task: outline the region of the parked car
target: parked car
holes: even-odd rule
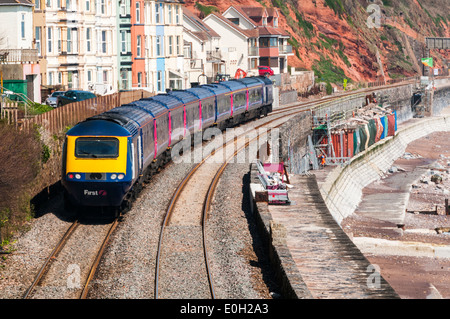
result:
[[[63,94],[58,96],[57,99],[57,105],[58,107],[71,103],[85,100],[97,97],[94,93],[88,91],[74,90],[70,90],[68,91],[67,91]]]
[[[274,75],[274,71],[268,66],[259,66],[258,68],[259,72],[259,75],[262,76],[269,76]]]
[[[64,91],[56,91],[49,95],[45,101],[45,104],[52,107],[57,107],[57,97],[60,95],[64,94]]]

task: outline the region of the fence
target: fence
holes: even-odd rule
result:
[[[19,111],[18,104],[17,102],[13,103],[1,103],[0,108],[0,119],[5,119],[5,120],[8,124],[12,124],[15,123],[17,129],[18,121],[18,115]]]
[[[122,92],[114,94],[108,95],[68,104],[54,109],[50,111],[33,117],[28,119],[24,118],[17,118],[18,110],[17,103],[9,103],[11,104],[2,103],[2,107],[1,118],[7,118],[9,124],[15,123],[16,127],[23,129],[28,130],[35,125],[41,126],[52,134],[60,132],[65,128],[84,120],[89,117],[96,115],[121,105],[129,103],[142,98],[153,96],[155,94],[142,90]]]

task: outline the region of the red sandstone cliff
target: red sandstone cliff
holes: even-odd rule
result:
[[[381,0],[302,0],[233,0],[229,1],[201,0],[200,3],[205,6],[215,6],[222,13],[231,5],[247,5],[277,7],[280,13],[280,26],[292,35],[291,43],[297,55],[289,57],[289,66],[314,70],[321,80],[339,83],[346,77],[354,81],[372,81],[418,75],[422,68],[420,61],[424,51],[424,37],[450,37],[450,2],[446,0]],[[441,69],[445,66],[445,59],[450,60],[450,51],[433,50],[429,53],[434,59],[434,66]],[[186,0],[186,6],[195,12],[200,13],[196,6],[196,0]],[[380,11],[380,20],[376,20],[378,12],[371,10],[373,6]]]

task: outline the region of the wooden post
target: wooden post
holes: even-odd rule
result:
[[[446,215],[450,215],[450,211],[449,200],[447,197],[445,200],[445,211]]]

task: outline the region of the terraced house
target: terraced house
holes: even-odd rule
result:
[[[145,77],[147,82],[147,86],[154,92],[164,92],[168,89],[184,89],[183,48],[183,18],[182,7],[183,1],[150,1],[144,0],[144,25],[145,40],[141,43],[145,49]],[[136,71],[138,77],[140,71]]]
[[[32,46],[38,53],[42,87],[61,90],[74,89],[88,90],[100,95],[136,88],[143,88],[153,92],[165,92],[168,88],[179,89],[183,88],[183,69],[182,2],[174,1],[121,0],[56,0],[18,0],[26,3],[33,12],[30,16],[30,39],[34,39]],[[16,0],[0,0],[15,2]]]
[[[45,66],[42,76],[42,85],[50,87],[59,87],[63,89],[78,89],[89,90],[99,94],[107,94],[117,91],[117,63],[116,22],[116,6],[112,4],[112,0],[35,0],[34,16],[36,21],[44,21],[35,26],[35,38],[37,43],[45,43],[41,50],[40,59]]]

